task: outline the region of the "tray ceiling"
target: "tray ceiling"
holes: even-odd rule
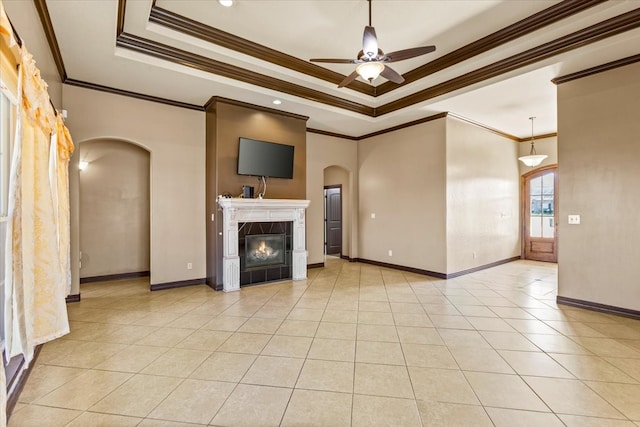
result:
[[[434,1],[372,0],[372,20],[380,46],[385,52],[425,45],[436,45],[436,52],[393,64],[393,68],[405,76],[406,82],[400,86],[378,77],[372,84],[359,80],[340,90],[336,84],[355,69],[354,64],[318,64],[307,61],[312,57],[353,58],[361,48],[363,27],[368,24],[368,2],[364,0],[339,1],[313,0],[237,0],[232,8],[225,8],[215,0],[34,0],[3,0],[8,13],[21,34],[30,30],[19,27],[26,16],[37,12],[55,36],[53,60],[58,59],[57,70],[68,83],[125,91],[201,109],[211,97],[223,97],[309,117],[308,128],[355,137],[359,137],[448,111],[517,138],[527,138],[531,133],[529,116],[536,116],[536,135],[556,132],[556,88],[552,79],[640,54],[640,2],[634,1]],[[282,105],[272,105],[274,99],[282,100]]]

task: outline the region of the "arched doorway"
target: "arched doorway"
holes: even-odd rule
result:
[[[558,183],[557,164],[537,169],[524,175],[522,192],[523,198],[523,225],[522,229],[523,255],[524,259],[552,262],[557,262],[557,205]]]
[[[150,152],[134,143],[117,139],[102,138],[82,142],[79,147],[79,223],[80,279],[81,283],[131,277],[148,276],[150,271]]]

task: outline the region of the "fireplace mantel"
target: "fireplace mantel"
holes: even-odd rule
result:
[[[240,289],[240,263],[238,241],[238,224],[248,222],[272,222],[289,221],[293,222],[292,273],[292,280],[301,280],[306,279],[306,266],[307,260],[305,226],[305,210],[310,204],[310,200],[276,199],[258,199],[228,198],[218,197],[218,204],[223,213],[223,292],[236,291]]]

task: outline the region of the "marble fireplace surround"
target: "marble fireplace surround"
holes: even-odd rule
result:
[[[223,213],[223,291],[227,292],[240,290],[240,263],[238,239],[238,225],[247,222],[293,222],[292,239],[292,280],[306,280],[307,262],[305,223],[305,210],[310,204],[310,200],[276,199],[258,199],[228,198],[218,197],[218,204]]]

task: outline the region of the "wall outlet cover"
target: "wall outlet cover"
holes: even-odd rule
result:
[[[581,220],[581,219],[580,215],[576,214],[570,214],[572,215],[568,215],[568,224],[575,225],[579,225]]]

